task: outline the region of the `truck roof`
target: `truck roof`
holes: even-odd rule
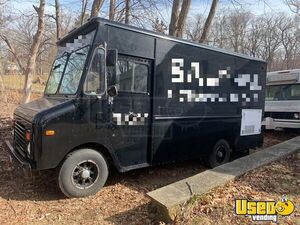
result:
[[[276,71],[268,72],[267,75],[267,85],[287,84],[299,83],[300,81],[300,69],[293,69],[291,70]]]
[[[237,53],[232,51],[219,48],[210,46],[205,44],[199,43],[192,41],[167,35],[155,32],[125,24],[113,21],[98,17],[96,17],[91,19],[86,23],[79,27],[72,30],[64,37],[60,40],[59,39],[58,43],[61,43],[70,38],[78,32],[87,28],[93,24],[98,23],[104,23],[110,26],[111,26],[131,31],[144,34],[151,36],[180,43],[185,44],[196,47],[207,49],[212,51],[219,52],[225,54],[239,57],[244,58],[250,60],[258,61],[266,63],[266,61],[262,59],[254,57],[249,56],[245,54]]]
[[[288,70],[274,71],[268,72],[267,75],[279,75],[292,74],[296,74],[294,73],[300,74],[300,69],[290,69],[292,70]]]

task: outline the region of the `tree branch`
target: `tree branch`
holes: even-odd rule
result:
[[[23,73],[25,73],[25,69],[22,64],[14,48],[11,44],[7,37],[5,35],[1,34],[0,33],[0,38],[5,42],[8,48],[8,49],[13,56],[22,72]]]

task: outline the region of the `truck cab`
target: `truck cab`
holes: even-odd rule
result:
[[[266,100],[265,105],[265,118],[263,122],[265,129],[270,130],[281,129],[285,128],[300,129],[300,69],[295,69],[293,70],[289,70],[269,72],[267,74]]]
[[[106,40],[102,32],[106,34],[106,28],[99,17],[90,21],[81,27],[72,31],[68,35],[58,42],[57,56],[53,64],[45,89],[43,97],[28,103],[19,105],[14,112],[14,128],[13,143],[7,143],[16,158],[27,168],[31,170],[43,170],[55,168],[60,168],[59,179],[59,186],[65,195],[75,197],[90,195],[104,185],[108,175],[108,164],[110,163],[122,172],[137,168],[149,166],[147,156],[149,126],[150,94],[148,78],[152,69],[151,60],[139,57],[131,58],[119,56],[118,60],[121,64],[118,72],[123,74],[121,84],[116,84],[115,76],[118,53],[116,49],[108,49]],[[71,180],[65,179],[67,173],[73,174]],[[68,164],[77,165],[69,171]],[[135,78],[132,82],[132,73],[135,73]],[[67,161],[71,159],[77,161],[75,163]],[[122,129],[116,126],[122,124]],[[127,113],[124,118],[123,112]]]

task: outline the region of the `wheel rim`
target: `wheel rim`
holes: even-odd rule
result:
[[[227,152],[225,148],[226,147],[221,146],[219,147],[218,148],[216,152],[216,161],[219,163],[221,163],[225,160]]]
[[[72,181],[75,186],[81,189],[86,189],[91,187],[92,186],[93,186],[99,175],[99,169],[97,165],[94,161],[89,160],[85,160],[77,164],[77,165],[74,169],[72,175]]]

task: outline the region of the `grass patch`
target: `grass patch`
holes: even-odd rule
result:
[[[6,89],[21,90],[23,89],[25,80],[25,76],[23,75],[2,75],[3,82]],[[45,85],[38,83],[36,83],[32,85],[32,90],[36,92],[43,92],[45,87]]]

